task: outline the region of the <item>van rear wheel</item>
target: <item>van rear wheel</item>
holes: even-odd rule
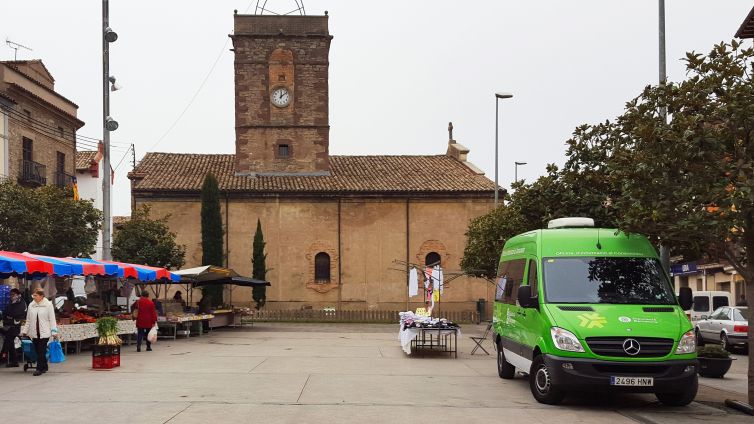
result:
[[[554,405],[559,404],[565,396],[565,391],[552,385],[552,371],[546,364],[542,355],[535,357],[530,370],[530,388],[533,396],[539,403]]]
[[[513,379],[515,375],[516,367],[507,362],[503,350],[502,344],[499,340],[497,343],[497,362],[498,374],[500,378],[505,379]]]
[[[698,388],[698,377],[694,376],[693,383],[681,392],[673,393],[657,393],[655,394],[659,401],[668,406],[686,406],[694,400],[696,396]]]

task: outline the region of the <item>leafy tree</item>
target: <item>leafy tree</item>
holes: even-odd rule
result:
[[[213,174],[209,173],[205,176],[201,192],[201,213],[202,257],[202,265],[212,265],[222,267],[224,266],[223,244],[223,233],[220,203],[220,193],[217,180]],[[202,288],[204,296],[209,296],[212,305],[219,305],[223,303],[223,290],[222,286],[214,285],[216,286],[206,286]]]
[[[176,245],[176,234],[169,231],[167,222],[169,215],[155,220],[150,217],[150,207],[146,204],[133,211],[131,218],[114,234],[112,253],[115,260],[131,263],[170,268],[176,269],[182,267],[185,263],[185,246]]]
[[[102,217],[101,212],[94,207],[91,201],[85,200],[76,201],[65,191],[53,186],[46,186],[34,189],[22,187],[9,180],[0,182],[0,249],[19,252],[29,252],[61,257],[70,256],[88,256],[94,252]]]
[[[267,255],[264,252],[265,244],[261,226],[261,222],[258,218],[257,226],[253,241],[252,266],[253,264],[252,278],[260,280],[266,280],[266,259]],[[252,297],[256,304],[256,308],[259,309],[264,306],[266,299],[266,286],[254,286],[252,290]]]

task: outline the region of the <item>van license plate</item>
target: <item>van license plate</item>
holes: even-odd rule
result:
[[[616,386],[630,386],[649,387],[653,386],[653,378],[649,377],[625,377],[611,376],[611,385]]]

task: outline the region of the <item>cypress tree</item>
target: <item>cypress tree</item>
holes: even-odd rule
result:
[[[223,233],[221,212],[220,205],[220,193],[217,180],[213,174],[209,173],[205,176],[202,188],[201,195],[201,222],[202,244],[202,265],[224,266],[223,259]],[[209,297],[213,306],[219,305],[223,303],[223,291],[222,286],[207,286],[203,288],[203,295]]]
[[[264,251],[265,244],[260,221],[258,218],[257,226],[253,241],[252,266],[252,278],[260,280],[266,280],[266,255]],[[264,306],[266,299],[266,286],[254,286],[252,290],[252,297],[256,304],[256,308],[259,309]]]

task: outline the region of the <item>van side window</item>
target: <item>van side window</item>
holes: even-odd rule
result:
[[[713,296],[713,310],[723,306],[729,306],[728,300],[728,296]]]
[[[695,296],[693,300],[693,310],[696,312],[708,312],[709,310],[709,298],[706,296]]]
[[[503,302],[508,304],[515,305],[517,301],[517,295],[518,287],[523,283],[526,260],[524,259],[518,259],[516,260],[508,261],[506,266],[505,281],[505,285],[503,289]]]
[[[537,296],[537,262],[534,260],[529,260],[528,271],[528,276],[527,280],[530,287],[531,285],[531,290],[532,296]]]

